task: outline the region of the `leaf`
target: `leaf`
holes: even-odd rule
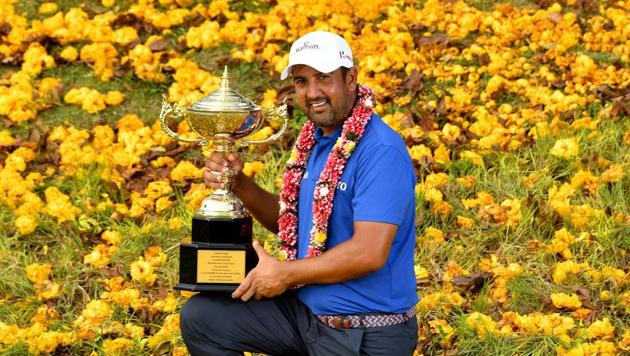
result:
[[[491,59],[488,53],[482,53],[478,58],[478,62],[480,66],[485,66],[491,63]]]
[[[556,24],[557,24],[561,21],[563,17],[561,13],[555,12],[553,13],[552,13],[548,16],[550,20]]]
[[[188,16],[184,22],[185,27],[197,27],[203,24],[207,19],[207,18],[202,15],[198,12],[194,12],[191,16]]]
[[[414,95],[422,91],[424,87],[423,78],[423,74],[417,70],[413,70],[409,76],[405,79],[401,87],[405,89],[412,95]]]
[[[491,279],[491,275],[486,272],[477,271],[464,276],[457,276],[452,279],[451,283],[455,286],[463,289],[468,290],[474,293],[482,289],[484,285],[488,283]]]
[[[166,355],[170,354],[170,342],[166,341],[164,342],[159,344],[154,350],[153,354],[156,355]]]
[[[128,26],[134,27],[143,21],[142,20],[142,19],[131,13],[123,13],[111,22],[111,27],[116,28]]]
[[[11,32],[12,28],[11,24],[3,22],[4,23],[0,23],[0,37],[8,35]]]
[[[594,0],[576,0],[574,6],[578,9],[588,13],[597,13],[599,9],[598,2]]]
[[[557,89],[561,89],[565,87],[566,87],[566,82],[563,80],[559,79],[550,83],[553,88]]]
[[[630,84],[624,88],[614,88],[608,85],[604,84],[592,89],[593,94],[601,99],[606,99],[610,100],[612,99],[621,98],[625,96],[630,95]]]
[[[157,52],[162,51],[166,49],[170,43],[166,40],[161,38],[152,41],[146,45],[154,52]]]
[[[623,100],[615,100],[613,105],[610,111],[610,114],[612,118],[617,119],[621,118],[623,116],[630,116],[630,105],[629,103],[630,99],[630,95],[628,95],[625,101]]]
[[[45,146],[46,142],[46,138],[49,130],[47,126],[44,125],[40,119],[38,119],[32,124],[28,141],[33,142],[36,148]]]
[[[414,38],[415,45],[419,47],[427,45],[440,45],[447,46],[450,41],[450,36],[443,34],[436,34],[438,35],[423,36],[425,35],[418,36]]]
[[[130,169],[125,169],[121,172],[121,176],[124,178],[128,180],[130,179],[139,172],[143,172],[141,168],[128,168]]]
[[[413,118],[413,121],[417,124],[426,132],[432,131],[434,127],[435,122],[435,118],[434,114],[430,112],[425,110],[421,110],[417,116],[415,113],[411,113]]]

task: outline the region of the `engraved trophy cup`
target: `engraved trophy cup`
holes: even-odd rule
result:
[[[229,167],[221,173],[222,187],[204,199],[201,206],[195,213],[192,220],[192,242],[180,244],[179,282],[174,288],[183,290],[198,291],[231,292],[238,286],[245,276],[259,262],[252,245],[252,219],[241,201],[230,191],[231,178],[237,173]],[[239,147],[270,142],[280,137],[287,127],[288,119],[286,104],[270,110],[264,110],[229,87],[227,67],[225,67],[220,88],[183,110],[163,100],[160,116],[161,127],[171,137],[177,140],[204,146],[212,143],[215,150],[226,155]],[[284,121],[278,132],[263,140],[257,141],[246,140],[246,137],[260,129],[265,118]],[[198,138],[186,138],[179,135],[168,127],[167,120],[171,117],[184,118]]]

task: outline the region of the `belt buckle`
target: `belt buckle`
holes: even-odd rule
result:
[[[348,329],[352,327],[350,319],[344,316],[332,316],[333,326],[334,328],[339,329]]]

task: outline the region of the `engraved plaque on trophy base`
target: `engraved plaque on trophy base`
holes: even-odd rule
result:
[[[251,243],[241,244],[233,244],[213,243],[209,244],[191,243],[181,243],[180,248],[180,262],[179,283],[174,287],[177,289],[193,291],[218,292],[233,292],[243,280],[248,272],[256,266],[258,259]]]

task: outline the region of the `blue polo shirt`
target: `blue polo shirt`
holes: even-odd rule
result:
[[[307,285],[299,290],[298,297],[314,314],[323,315],[350,314],[377,312],[402,313],[417,303],[416,284],[414,269],[415,227],[415,176],[412,162],[402,138],[381,120],[379,116],[373,114],[366,127],[364,134],[347,163],[336,189],[333,208],[329,223],[326,249],[330,249],[339,244],[352,238],[354,231],[353,223],[357,221],[392,223],[398,226],[386,264],[379,270],[359,278],[341,283]],[[334,144],[341,134],[341,127],[328,137],[318,127],[315,132],[315,143],[300,186],[298,209],[299,218],[298,231],[298,258],[304,258],[307,250],[312,224],[312,209],[315,184]]]

